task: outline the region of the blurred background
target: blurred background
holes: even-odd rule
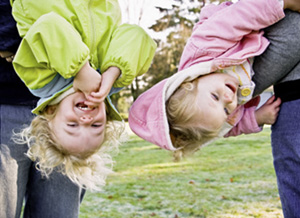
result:
[[[213,0],[209,1],[205,0],[119,0],[122,11],[123,18],[122,16],[123,23],[137,24],[143,27],[157,43],[157,50],[151,66],[148,72],[141,76],[136,78],[132,84],[124,89],[119,93],[112,96],[112,100],[124,119],[127,120],[128,115],[128,111],[133,101],[142,93],[161,80],[170,76],[177,72],[180,59],[182,52],[187,40],[191,34],[193,26],[198,20],[199,14],[201,10],[206,4],[211,3],[218,4],[225,1],[221,0]],[[272,87],[262,94],[262,103],[272,95]]]
[[[128,118],[128,110],[135,99],[142,93],[163,79],[168,77],[177,72],[179,61],[184,47],[188,38],[191,34],[194,23],[198,21],[199,14],[202,7],[206,4],[206,0],[123,0],[119,0],[122,11],[123,18],[122,16],[123,23],[137,24],[143,27],[157,43],[157,50],[151,66],[148,72],[141,76],[136,78],[132,84],[124,89],[119,93],[112,96],[113,102],[125,120]],[[222,1],[215,0],[216,5]]]

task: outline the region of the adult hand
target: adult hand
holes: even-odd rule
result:
[[[5,58],[7,62],[12,62],[14,57],[14,53],[9,51],[0,51],[0,56],[1,58]]]
[[[300,1],[298,0],[283,0],[284,2],[284,9],[289,9],[293,11],[300,12]]]

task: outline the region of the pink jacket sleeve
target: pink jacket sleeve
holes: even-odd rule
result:
[[[228,118],[229,122],[236,122],[233,128],[223,137],[235,136],[243,134],[247,134],[260,132],[262,129],[262,127],[258,126],[255,116],[255,112],[260,101],[260,97],[256,97],[244,105],[239,106],[234,113]]]
[[[219,6],[215,5],[209,5],[203,8],[201,12],[200,20],[195,26],[192,34],[186,45],[181,58],[179,66],[179,70],[184,69],[194,64],[201,62],[210,60],[216,57],[245,58],[256,56],[252,51],[257,51],[268,43],[267,39],[262,37],[263,33],[262,31],[258,33],[258,31],[277,22],[284,17],[284,14],[282,6],[278,0],[241,0],[234,4],[227,2],[223,3]],[[247,45],[245,48],[244,44],[247,40]]]

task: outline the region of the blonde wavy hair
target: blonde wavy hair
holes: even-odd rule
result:
[[[80,187],[94,191],[100,191],[105,184],[105,181],[108,175],[112,173],[113,160],[111,156],[118,151],[119,144],[126,139],[124,122],[118,121],[112,121],[108,119],[105,130],[105,135],[103,144],[101,145],[99,149],[86,155],[78,157],[63,150],[61,145],[57,144],[53,137],[53,135],[49,125],[49,120],[56,114],[49,115],[44,112],[44,114],[36,116],[32,121],[29,127],[24,128],[21,132],[14,133],[13,140],[19,144],[27,144],[29,148],[26,154],[32,161],[36,161],[36,167],[44,176],[48,177],[53,170],[57,170],[68,177],[71,181]]]
[[[173,154],[175,161],[179,161],[185,156],[191,155],[195,152],[200,149],[203,144],[209,141],[214,138],[218,135],[219,130],[211,131],[205,128],[205,126],[201,126],[201,124],[197,124],[197,126],[192,125],[195,116],[203,117],[200,108],[198,107],[199,103],[199,99],[197,97],[198,92],[197,85],[198,78],[191,81],[182,83],[168,100],[166,104],[167,117],[169,123],[170,133],[173,145],[177,150]]]

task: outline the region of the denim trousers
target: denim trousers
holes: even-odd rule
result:
[[[274,165],[277,177],[278,188],[282,205],[283,213],[285,218],[295,218],[300,217],[300,130],[300,99],[295,101],[284,102],[281,106],[278,118],[276,122],[272,127],[271,142],[272,140],[272,149],[274,161]]]
[[[282,205],[283,214],[285,218],[300,218],[300,99],[282,103],[276,123],[272,127],[271,140],[274,166],[277,178],[278,189]],[[266,28],[265,35],[269,40],[270,44],[266,51],[260,56],[255,58],[254,65],[255,74],[253,79],[256,84],[255,93],[258,94],[271,85],[285,81],[290,81],[300,79],[300,14],[296,12],[292,12],[287,9],[285,18],[279,22],[270,27]]]
[[[15,144],[11,138],[13,131],[18,131],[26,125],[29,125],[33,117],[31,110],[32,108],[28,106],[12,105],[0,105],[0,193],[0,218],[19,218],[21,213],[24,200],[25,200],[23,217],[29,218],[75,218],[79,216],[79,207],[84,195],[85,191],[80,188],[71,182],[68,178],[57,172],[52,173],[48,179],[44,177],[36,170],[35,165],[25,154],[27,150],[27,145]]]

